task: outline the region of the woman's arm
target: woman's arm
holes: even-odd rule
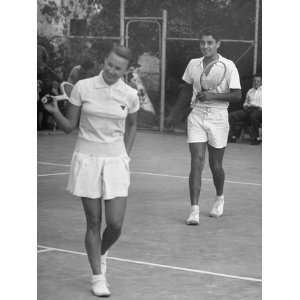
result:
[[[53,102],[48,104],[45,104],[44,107],[49,113],[51,113],[54,118],[58,124],[59,128],[61,128],[67,134],[73,131],[77,126],[79,122],[81,109],[81,106],[76,106],[68,102],[67,107],[66,116],[63,115],[59,109],[58,105],[56,100],[53,100]]]
[[[125,144],[126,150],[128,154],[129,155],[132,149],[136,134],[137,124],[137,113],[133,113],[131,114],[129,113],[126,119],[126,124],[124,140]]]

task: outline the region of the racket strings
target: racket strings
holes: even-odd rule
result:
[[[210,90],[215,89],[219,86],[220,86],[223,81],[225,77],[226,71],[226,67],[224,63],[219,61],[215,61],[210,63],[204,68],[204,69],[200,77],[200,84],[202,89],[205,90]]]
[[[69,98],[71,94],[73,87],[73,85],[71,83],[67,82],[63,82],[61,85],[61,90],[62,94],[66,95]]]

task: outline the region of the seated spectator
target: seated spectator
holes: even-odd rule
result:
[[[253,79],[253,87],[247,93],[245,101],[243,105],[243,109],[231,112],[229,116],[230,127],[229,142],[236,142],[240,135],[243,127],[249,126],[249,132],[251,139],[251,145],[256,145],[260,144],[259,133],[259,128],[261,124],[262,120],[262,79],[260,75],[255,75]]]
[[[76,84],[79,80],[91,77],[95,75],[94,73],[94,69],[95,65],[92,60],[88,59],[90,58],[85,58],[80,65],[74,66],[70,72],[67,81],[73,84]]]

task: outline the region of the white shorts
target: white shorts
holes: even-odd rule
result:
[[[202,107],[200,108],[194,108],[192,112],[188,115],[188,138],[187,142],[190,143],[208,142],[208,144],[215,148],[222,148],[226,147],[228,138],[229,128],[228,113],[227,109],[219,108]]]
[[[107,200],[119,197],[127,197],[130,183],[129,158],[124,147],[122,151],[122,144],[119,148],[114,145],[101,145],[97,150],[94,143],[78,139],[72,159],[67,189],[72,194],[79,197],[96,198],[100,198]],[[111,156],[103,155],[103,149],[109,154]]]

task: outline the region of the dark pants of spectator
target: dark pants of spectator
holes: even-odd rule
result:
[[[238,138],[240,135],[243,127],[248,126],[249,126],[249,133],[252,140],[256,140],[259,136],[259,128],[262,121],[262,111],[259,109],[255,107],[250,107],[247,109],[243,110],[239,110],[232,112],[229,115],[230,129],[230,137],[234,137]]]

